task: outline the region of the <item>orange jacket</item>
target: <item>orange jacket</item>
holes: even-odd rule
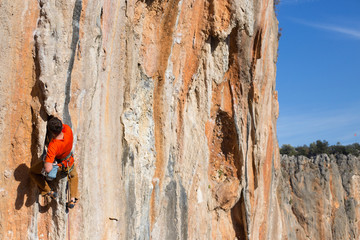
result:
[[[47,154],[45,160],[45,162],[54,163],[54,161],[66,158],[71,152],[73,143],[73,134],[71,129],[68,125],[64,124],[63,123],[63,127],[62,131],[64,135],[63,139],[59,140],[60,139],[55,139],[53,138],[50,142],[48,146]],[[64,164],[64,167],[68,167],[67,162],[65,159],[62,163],[62,164],[58,161],[58,166],[60,167]],[[69,166],[72,166],[74,162],[74,159],[72,155],[69,160]]]

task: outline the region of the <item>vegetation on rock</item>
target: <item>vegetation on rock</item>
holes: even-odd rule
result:
[[[309,157],[314,156],[320,154],[339,154],[359,156],[360,154],[360,145],[359,143],[355,143],[348,145],[343,145],[339,142],[335,145],[329,145],[329,144],[326,140],[320,141],[322,140],[317,140],[317,141],[310,144],[309,146],[307,145],[300,146],[294,147],[289,144],[283,144],[280,149],[280,154],[284,155],[293,156],[299,156],[301,155]]]

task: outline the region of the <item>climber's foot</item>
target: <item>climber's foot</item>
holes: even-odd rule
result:
[[[50,190],[52,191],[50,191],[45,195],[48,196],[52,199],[56,199],[58,196],[57,192]]]
[[[67,207],[71,209],[75,207],[76,201],[75,197],[74,199],[73,197],[70,201],[70,202],[67,203]]]

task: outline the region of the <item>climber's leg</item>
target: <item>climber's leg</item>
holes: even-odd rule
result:
[[[51,190],[48,184],[45,179],[45,178],[41,173],[44,165],[42,161],[40,161],[32,166],[30,169],[30,173],[29,174],[34,183],[37,185],[41,192],[41,195],[44,195],[51,191]]]
[[[69,185],[70,189],[70,198],[76,200],[74,199],[79,199],[78,190],[78,174],[76,170],[76,166],[74,165],[73,169],[70,173]]]

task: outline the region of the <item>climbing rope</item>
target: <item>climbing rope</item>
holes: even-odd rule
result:
[[[67,185],[68,185],[67,192],[67,202],[66,206],[68,213],[68,240],[71,240],[70,235],[70,212],[68,208],[68,204],[69,204],[71,200],[70,191],[70,184],[71,178],[69,168],[70,170],[69,166],[67,169],[67,176],[68,180]]]

